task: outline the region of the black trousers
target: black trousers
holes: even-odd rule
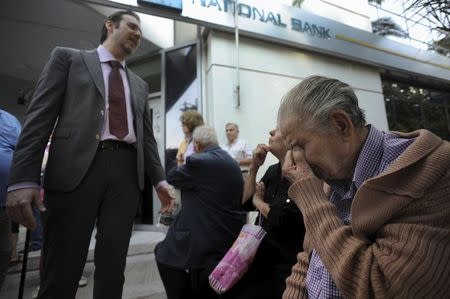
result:
[[[264,266],[264,262],[260,262],[259,264],[251,265],[249,271],[243,275],[243,277],[229,291],[225,293],[227,299],[281,299],[284,291],[286,287],[285,280],[290,274],[292,266],[283,264],[275,265],[271,265],[268,263]]]
[[[209,285],[208,278],[210,271],[205,269],[201,269],[188,271],[184,269],[176,268],[163,264],[157,262],[157,265],[161,279],[165,288],[168,299],[190,299],[194,298],[203,299],[210,299],[221,298]]]
[[[11,236],[10,238],[11,232],[10,221],[6,212],[5,207],[0,207],[0,293],[8,270],[11,256]]]
[[[137,155],[135,150],[131,148],[98,151],[95,158],[86,175],[78,187],[73,192],[58,192],[46,191],[44,202],[47,208],[46,225],[44,229],[43,268],[41,279],[39,298],[52,299],[69,299],[74,298],[78,287],[78,282],[82,274],[94,225],[97,226],[96,240],[94,261],[95,265],[94,282],[94,298],[114,299],[122,297],[125,263],[134,219],[140,194],[137,175]]]

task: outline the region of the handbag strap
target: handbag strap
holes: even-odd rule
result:
[[[259,212],[258,215],[259,213],[258,220],[258,226],[261,226],[262,218],[261,214],[263,213]]]

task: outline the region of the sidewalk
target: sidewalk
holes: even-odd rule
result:
[[[125,281],[123,295],[123,299],[166,299],[164,288],[160,279],[153,254],[156,244],[164,238],[165,234],[155,227],[151,226],[141,226],[137,225],[134,230],[131,239],[129,248],[125,273]],[[31,298],[31,294],[37,286],[39,282],[39,275],[38,270],[40,251],[30,253],[28,261],[28,270],[25,283],[24,298],[27,299]],[[95,233],[94,231],[90,244],[88,258],[83,275],[88,278],[88,285],[78,289],[76,299],[92,299],[92,293],[94,266],[93,261],[95,242]],[[0,292],[0,299],[12,299],[17,298],[20,281],[21,264],[10,268],[2,289]],[[20,251],[23,247],[25,236],[25,229],[21,228],[19,235],[19,242],[18,247]]]

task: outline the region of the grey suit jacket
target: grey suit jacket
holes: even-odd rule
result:
[[[43,187],[48,190],[68,192],[76,188],[86,174],[93,160],[96,153],[104,123],[105,111],[105,90],[100,61],[96,49],[88,51],[59,47],[54,49],[39,79],[24,121],[23,129],[18,141],[12,164],[9,185],[22,182],[35,182],[39,184],[42,158],[49,136],[54,128]],[[155,184],[165,178],[164,173],[157,150],[157,145],[153,135],[147,100],[148,92],[146,83],[131,71],[127,70],[130,88],[132,107],[134,115],[134,127],[136,134],[137,164],[140,189],[144,188],[144,174]]]

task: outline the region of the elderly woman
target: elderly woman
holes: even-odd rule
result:
[[[286,285],[285,280],[290,275],[292,266],[296,263],[296,255],[303,250],[303,241],[305,230],[302,214],[294,202],[290,200],[287,193],[289,186],[288,181],[282,177],[281,169],[287,150],[285,143],[279,129],[275,127],[270,133],[268,144],[259,144],[253,153],[248,175],[245,180],[242,203],[245,210],[258,210],[261,216],[255,223],[260,224],[267,233],[260,245],[248,272],[242,278],[224,297],[232,299],[270,299],[281,298]],[[256,176],[259,169],[265,161],[268,152],[272,153],[280,162],[270,166],[264,174],[260,182],[256,182]]]
[[[192,141],[192,134],[195,128],[205,123],[201,114],[195,110],[186,110],[181,114],[180,119],[182,127],[183,132],[185,137],[180,144],[176,157],[177,165],[181,165],[185,163],[187,157],[194,152]]]

